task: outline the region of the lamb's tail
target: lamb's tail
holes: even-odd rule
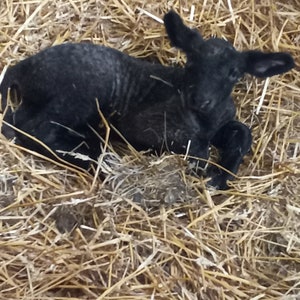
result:
[[[3,113],[10,105],[11,107],[12,108],[17,108],[21,101],[21,93],[20,89],[19,78],[18,74],[19,70],[15,66],[11,68],[4,68],[0,76],[0,88],[1,102],[0,111]]]
[[[3,114],[3,120],[6,121],[2,123],[1,130],[2,134],[8,138],[13,138],[15,134],[13,129],[9,127],[6,123],[12,124],[13,126],[13,112],[11,108],[10,106],[9,108],[8,97],[9,89],[13,84],[13,80],[12,82],[13,76],[11,70],[6,67],[5,67],[1,73],[0,78],[0,113]]]
[[[3,113],[7,105],[7,98],[9,85],[7,73],[7,67],[8,69],[7,65],[3,70],[0,75],[0,85],[1,103],[0,112]]]

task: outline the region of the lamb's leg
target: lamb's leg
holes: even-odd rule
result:
[[[16,143],[22,146],[30,149],[49,157],[53,159],[57,159],[57,157],[81,168],[88,169],[90,164],[90,162],[74,155],[79,153],[96,160],[100,152],[100,142],[96,135],[86,126],[83,128],[73,130],[57,122],[52,121],[47,111],[39,110],[38,112],[20,107],[15,114],[15,127],[30,135],[28,136],[18,131],[15,132],[16,138]],[[30,137],[31,135],[43,144],[37,142]],[[42,144],[47,145],[45,148]],[[47,148],[51,149],[50,152]]]
[[[237,121],[230,121],[219,130],[211,142],[220,152],[220,159],[219,164],[227,170],[235,174],[237,173],[239,166],[242,162],[243,158],[249,151],[251,146],[252,140],[251,132],[249,128],[245,125]],[[210,166],[208,170],[208,175],[212,178],[209,184],[219,189],[224,189],[228,188],[227,181],[234,177],[229,173],[221,169],[214,166]]]

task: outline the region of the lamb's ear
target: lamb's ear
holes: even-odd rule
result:
[[[199,32],[195,29],[191,29],[185,25],[179,15],[172,10],[164,16],[164,22],[166,30],[172,45],[182,50],[188,54],[193,52],[198,49],[204,41],[203,40]]]
[[[275,75],[284,73],[288,71],[295,66],[294,60],[290,54],[282,52],[274,53],[265,53],[258,51],[245,51],[243,53],[245,60],[245,65],[246,67],[245,72],[258,77],[269,77]]]

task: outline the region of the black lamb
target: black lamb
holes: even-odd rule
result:
[[[235,120],[235,106],[230,95],[235,84],[245,72],[258,77],[267,77],[286,72],[294,66],[293,58],[288,53],[263,53],[259,51],[238,51],[228,42],[219,38],[203,39],[197,30],[188,28],[174,11],[169,11],[164,18],[165,27],[172,44],[186,53],[187,59],[185,67],[168,67],[134,58],[111,48],[87,43],[69,43],[48,48],[8,69],[0,87],[2,98],[2,111],[5,111],[4,120],[27,134],[12,129],[3,123],[2,132],[8,137],[15,136],[18,144],[51,156],[48,151],[30,137],[34,137],[42,142],[64,159],[81,167],[88,168],[90,164],[70,155],[61,152],[81,152],[96,160],[101,152],[100,142],[97,134],[103,131],[103,119],[100,115],[99,108],[106,120],[122,134],[130,144],[138,149],[152,149],[157,153],[168,151],[208,160],[210,145],[214,145],[220,152],[220,165],[224,168],[208,167],[208,176],[212,177],[210,184],[220,189],[227,189],[227,180],[233,178],[230,173],[236,173],[243,158],[250,148],[252,140],[250,128]],[[9,87],[12,103],[7,103]]]

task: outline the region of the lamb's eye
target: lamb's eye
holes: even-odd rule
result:
[[[241,76],[241,74],[238,68],[236,67],[232,68],[230,68],[228,74],[228,78],[229,80],[234,81],[238,80]]]

